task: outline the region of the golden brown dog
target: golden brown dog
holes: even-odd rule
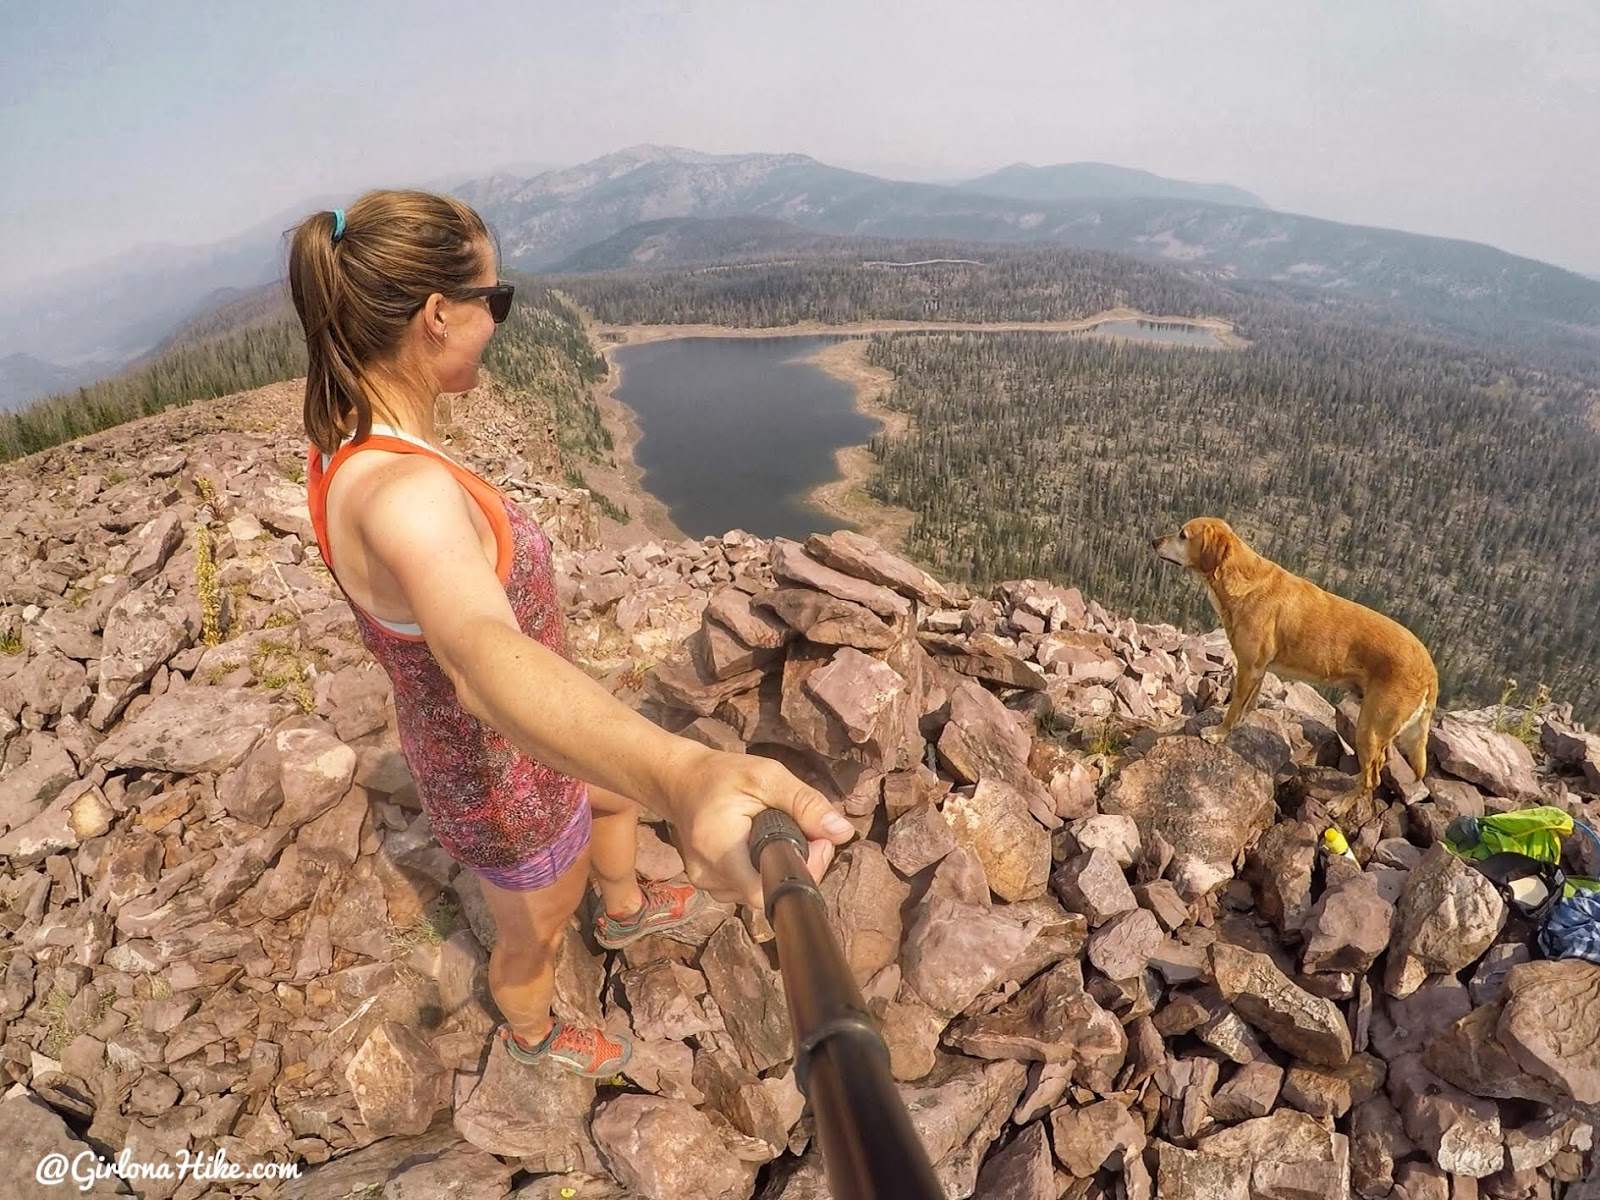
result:
[[[1414,634],[1392,619],[1322,589],[1252,551],[1225,521],[1204,516],[1187,522],[1179,533],[1153,539],[1158,556],[1198,572],[1204,579],[1236,659],[1238,677],[1222,724],[1204,733],[1211,742],[1223,741],[1255,703],[1266,671],[1273,668],[1280,676],[1348,688],[1362,697],[1355,747],[1361,766],[1361,788],[1365,793],[1376,789],[1391,744],[1396,744],[1419,779],[1425,774],[1428,732],[1438,693],[1437,673],[1428,650]]]

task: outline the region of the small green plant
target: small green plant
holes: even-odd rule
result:
[[[286,610],[279,609],[270,614],[264,623],[265,628],[281,628],[293,625],[297,622],[298,618],[295,614]]]
[[[201,613],[202,641],[207,646],[217,646],[225,637],[221,617],[221,603],[217,569],[208,521],[215,515],[217,497],[215,487],[208,478],[201,476],[196,479],[196,488],[202,502],[202,508],[196,526],[196,576]]]
[[[1112,714],[1106,714],[1083,725],[1083,740],[1084,748],[1089,754],[1111,758],[1126,748],[1129,739]]]
[[[196,526],[196,575],[201,613],[202,641],[206,646],[217,646],[223,639],[220,591],[218,586],[217,567],[212,551],[210,531],[203,522]]]
[[[315,702],[310,683],[304,672],[297,663],[296,672],[290,684],[289,692],[303,713],[310,715],[315,710]]]
[[[295,460],[283,469],[284,476],[291,482],[298,484],[305,482],[305,467],[301,462]]]
[[[170,983],[164,976],[153,976],[151,980],[151,998],[157,1000],[169,998],[174,994]]]
[[[1516,680],[1508,678],[1504,682],[1496,710],[1494,725],[1496,731],[1510,734],[1533,750],[1538,744],[1539,713],[1550,702],[1551,692],[1547,684],[1541,682],[1527,703],[1513,706],[1512,701],[1518,689]]]
[[[439,945],[446,939],[454,925],[459,909],[447,896],[441,896],[423,914],[410,928],[391,930],[390,941],[405,950],[421,944]]]
[[[657,659],[634,661],[618,678],[619,690],[636,690],[643,687],[646,678],[658,663]]]
[[[1071,717],[1052,707],[1036,717],[1035,725],[1037,736],[1047,740],[1058,741],[1073,730],[1073,722]]]
[[[23,641],[20,633],[10,630],[0,630],[0,654],[13,655],[21,654],[23,648]]]
[[[454,902],[446,896],[441,896],[424,915],[420,923],[424,928],[424,938],[432,944],[442,943],[449,934],[458,914],[458,909]]]
[[[128,477],[124,472],[114,469],[105,475],[105,482],[107,486],[116,486],[126,481]]]
[[[47,1020],[47,1031],[41,1051],[50,1058],[58,1059],[77,1032],[68,1023],[67,1010],[73,998],[70,994],[60,989],[55,989],[48,995],[45,1005],[45,1013]]]
[[[1507,718],[1507,711],[1511,700],[1518,688],[1517,680],[1508,677],[1503,683],[1502,689],[1496,707],[1496,728],[1500,729]]]
[[[261,641],[249,664],[252,676],[264,687],[271,690],[285,689],[307,715],[314,711],[315,703],[311,687],[311,675],[306,662],[297,656],[289,642],[280,639],[266,638]]]

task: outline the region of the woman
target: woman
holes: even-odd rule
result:
[[[350,209],[311,215],[293,231],[288,277],[309,350],[304,421],[311,442],[308,500],[320,550],[353,609],[363,640],[392,680],[401,744],[432,827],[446,851],[477,874],[497,929],[488,982],[505,1021],[497,1036],[519,1062],[550,1060],[590,1078],[613,1075],[627,1063],[630,1047],[596,1028],[551,1020],[557,947],[593,873],[602,901],[596,940],[610,949],[689,920],[702,897],[695,888],[640,884],[634,866],[640,805],[673,824],[691,881],[718,898],[760,904],[760,887],[744,849],[753,816],[767,805],[789,811],[811,840],[810,867],[818,877],[851,829],[823,798],[771,760],[714,751],[653,726],[569,662],[547,539],[517,506],[438,449],[433,406],[438,395],[465,392],[478,383],[479,357],[512,303],[513,288],[497,281],[495,248],[480,216],[455,199],[411,190],[364,194]]]

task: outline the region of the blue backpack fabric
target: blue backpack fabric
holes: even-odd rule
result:
[[[1539,948],[1549,959],[1578,958],[1600,964],[1600,891],[1579,891],[1558,902],[1552,909],[1538,935]]]

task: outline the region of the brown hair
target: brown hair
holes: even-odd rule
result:
[[[447,295],[470,288],[484,268],[483,246],[492,241],[483,219],[469,206],[451,197],[416,190],[377,190],[366,193],[345,210],[343,234],[334,242],[335,214],[324,210],[305,219],[289,233],[288,283],[306,337],[308,364],[304,409],[304,426],[313,445],[332,454],[346,435],[369,436],[372,422],[371,368],[394,355],[410,319],[434,292]]]

